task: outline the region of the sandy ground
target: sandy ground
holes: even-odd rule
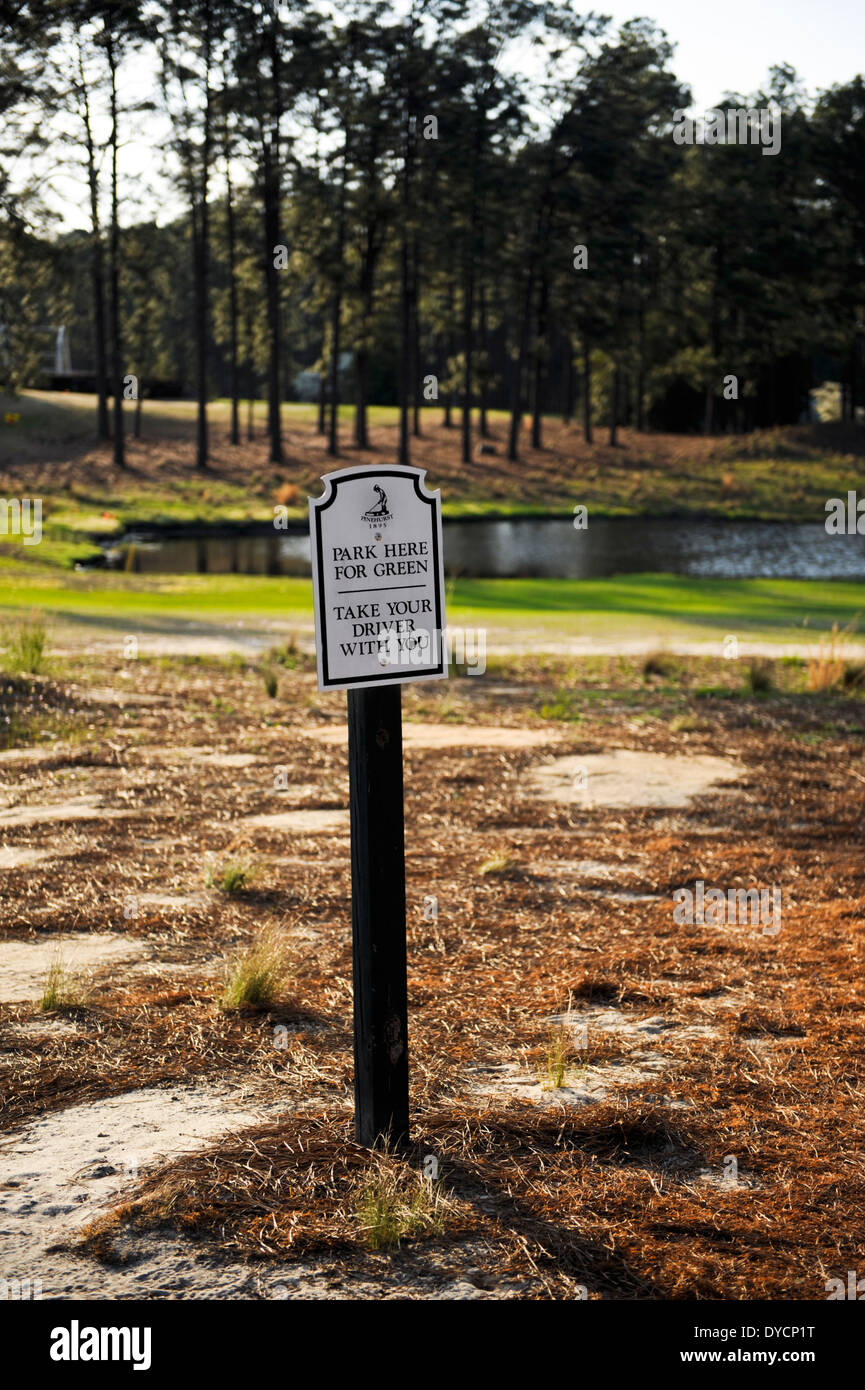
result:
[[[39,1278],[42,1298],[113,1297],[249,1296],[252,1277],[248,1268],[199,1259],[193,1242],[160,1238],[139,1243],[127,1269],[108,1269],[53,1248],[71,1240],[99,1211],[123,1199],[146,1167],[208,1145],[221,1133],[253,1124],[275,1113],[273,1106],[255,1108],[237,1094],[208,1087],[180,1087],[170,1090],[141,1090],[91,1104],[73,1106],[46,1116],[0,1140],[0,1279]]]
[[[495,727],[474,725],[471,730],[470,741],[472,747],[488,749],[510,749],[533,748],[555,741],[558,735],[553,731]],[[465,727],[458,725],[411,722],[403,726],[403,746],[407,749],[419,748],[428,749],[461,748],[466,746],[467,738]],[[300,730],[301,737],[312,738],[322,743],[342,747],[348,745],[347,728],[344,723],[331,728],[323,728],[319,725]]]
[[[299,651],[314,654],[314,627],[310,620],[299,619],[286,622],[275,619],[226,624],[178,619],[161,619],[156,615],[126,619],[122,623],[95,615],[82,627],[58,614],[52,621],[52,647],[60,656],[73,657],[82,653],[116,655],[122,646],[122,634],[131,628],[137,635],[141,660],[174,656],[223,657],[237,653],[254,659],[276,644],[293,639]],[[527,630],[491,624],[484,627],[487,656],[504,657],[547,653],[561,657],[622,656],[642,657],[662,647],[670,655],[716,657],[724,655],[724,636],[695,638],[668,628],[638,635],[624,631],[609,636],[568,632],[566,623],[551,619],[548,625]],[[813,657],[819,648],[819,638],[802,641],[739,638],[739,660],[761,657]],[[865,642],[845,638],[844,652],[851,661],[865,659]]]
[[[21,1000],[41,998],[52,962],[62,962],[63,969],[82,980],[93,967],[114,965],[139,959],[152,953],[141,942],[114,935],[94,933],[90,935],[51,936],[35,942],[4,942],[0,962],[0,1000],[12,1002]]]
[[[528,773],[529,784],[539,799],[568,804],[619,807],[635,806],[677,808],[685,807],[691,798],[704,793],[722,783],[733,782],[741,772],[731,760],[696,754],[689,756],[653,753],[642,750],[615,749],[605,754],[567,755]]]
[[[463,1214],[456,1234],[361,1257],[349,1238],[350,1189],[322,1198],[329,1223],[303,1236],[316,1183],[361,1161],[348,1142],[351,1096],[351,983],[344,700],[318,694],[310,671],[280,672],[280,699],[267,699],[257,670],[141,664],[121,703],[123,663],[100,660],[70,688],[77,719],[90,733],[6,750],[0,768],[0,869],[3,891],[0,1018],[0,1278],[42,1278],[45,1297],[457,1298],[572,1297],[575,1281],[595,1296],[729,1296],[739,1278],[774,1297],[813,1295],[815,1262],[858,1235],[831,1205],[860,1143],[847,1102],[839,1115],[838,1075],[855,1079],[857,1004],[849,992],[860,914],[861,711],[857,702],[694,700],[634,677],[621,703],[607,686],[574,692],[571,670],[463,681],[405,692],[407,869],[413,1105],[420,1157],[439,1154]],[[783,882],[785,930],[776,941],[743,927],[683,931],[671,924],[671,890],[700,876],[724,883]],[[222,966],[265,925],[281,932],[290,954],[290,989],[274,1010],[229,1016],[215,997]],[[92,1218],[139,1201],[161,1174],[181,1185],[175,1226],[123,1221],[110,1234],[110,1258],[71,1249]],[[37,1002],[58,945],[68,966],[92,976],[88,1007],[42,1015]],[[233,897],[206,886],[207,870],[249,861],[251,885]],[[549,1085],[547,1036],[568,1041],[563,1085]],[[540,714],[575,698],[579,721]],[[816,1177],[801,1179],[802,1124]],[[220,1205],[227,1191],[250,1194],[247,1208]],[[725,1179],[724,1154],[740,1157],[739,1178]],[[766,1251],[764,1215],[783,1232]],[[724,669],[693,677],[710,688]]]

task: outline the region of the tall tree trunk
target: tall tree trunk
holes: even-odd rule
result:
[[[463,463],[468,464],[471,458],[471,421],[472,399],[473,345],[474,282],[474,270],[473,237],[470,236],[466,259],[463,298],[463,330],[464,350],[461,435],[461,454]]]
[[[244,351],[245,379],[247,402],[247,413],[246,436],[247,441],[252,441],[254,437],[254,410],[255,378],[253,344],[252,311],[248,290],[244,296]]]
[[[321,366],[318,376],[317,409],[317,415],[316,434],[323,436],[327,434],[327,380],[329,365],[327,354],[327,342],[326,333],[322,332],[320,356]]]
[[[483,270],[483,252],[482,250],[479,277],[478,295],[479,301],[479,355],[480,359],[479,380],[479,434],[482,439],[489,439],[488,410],[488,396],[489,392],[488,375],[488,348],[486,288]]]
[[[593,440],[591,380],[591,347],[588,337],[584,335],[583,342],[583,374],[582,387],[583,409],[583,423],[584,439],[586,443],[591,444]]]
[[[411,237],[410,226],[412,211],[411,181],[414,151],[414,118],[411,114],[413,99],[409,91],[405,124],[403,172],[402,183],[401,276],[400,337],[399,400],[399,440],[398,459],[401,464],[410,464],[409,419],[411,356],[412,296],[410,253]]]
[[[638,432],[644,432],[645,421],[645,318],[642,294],[640,294],[638,314],[638,342],[636,392],[636,427]]]
[[[355,351],[355,404],[354,437],[356,448],[369,449],[368,424],[369,370],[370,361],[369,336],[373,317],[375,272],[378,248],[375,224],[368,227],[361,269],[360,293],[361,305],[361,323]]]
[[[570,424],[574,411],[574,383],[573,344],[569,334],[565,333],[563,337],[563,405],[562,416],[564,424]]]
[[[362,339],[355,351],[355,395],[354,440],[356,448],[365,450],[369,448],[367,419],[368,395],[369,355],[365,338],[369,321],[368,310],[364,306],[361,331]]]
[[[275,264],[275,247],[280,245],[281,184],[280,167],[280,136],[282,109],[280,53],[275,23],[271,21],[269,40],[272,87],[272,102],[270,114],[270,130],[261,132],[264,218],[265,262],[265,279],[269,341],[268,396],[268,424],[270,440],[270,462],[279,465],[284,463],[281,417],[281,369],[282,353],[280,311],[279,274]]]
[[[201,162],[201,182],[198,194],[200,209],[198,222],[199,242],[194,271],[196,338],[197,420],[196,468],[200,470],[208,469],[207,371],[209,340],[208,292],[209,288],[209,211],[208,200],[210,167],[212,110],[210,83],[211,37],[210,6],[206,5],[204,15],[204,102]]]
[[[614,447],[617,443],[618,418],[620,391],[620,367],[617,359],[613,369],[611,399],[611,415],[609,429],[609,446]]]
[[[345,130],[337,222],[337,237],[335,251],[334,288],[332,305],[331,336],[332,349],[329,430],[327,453],[334,458],[339,455],[338,416],[340,397],[339,364],[341,345],[341,327],[345,233],[346,182],[348,157],[348,128]]]
[[[278,272],[274,263],[275,248],[279,243],[279,198],[268,156],[264,182],[265,274],[269,354],[268,369],[268,428],[270,440],[270,461],[280,465],[284,462],[281,425],[281,340]]]
[[[119,468],[125,468],[123,401],[123,374],[119,297],[119,227],[117,162],[118,140],[117,69],[118,63],[110,17],[106,16],[104,23],[106,54],[110,76],[110,106],[111,128],[110,140],[111,160],[111,209],[109,259],[111,362],[114,430],[113,437],[113,462]]]
[[[448,429],[452,427],[453,393],[451,382],[450,373],[455,353],[455,317],[456,313],[454,276],[451,269],[448,278],[448,308],[447,363],[446,373],[448,382],[444,400],[444,411],[443,426]]]
[[[95,146],[92,128],[89,93],[84,69],[82,45],[79,41],[77,50],[80,87],[81,114],[84,123],[91,225],[91,274],[96,365],[97,431],[99,439],[108,440],[111,436],[107,399],[107,379],[108,373],[106,347],[103,249],[98,200],[98,177]]]
[[[415,437],[421,436],[420,419],[421,347],[419,304],[420,297],[419,278],[419,247],[417,235],[413,238],[412,251],[413,282],[412,287],[412,323],[411,328],[413,369],[412,374],[413,389],[412,412],[412,432]]]
[[[231,414],[230,443],[237,446],[240,442],[240,424],[239,420],[240,398],[238,353],[238,294],[236,270],[236,231],[230,165],[230,152],[226,133],[225,159],[226,163],[226,202],[229,290],[229,334]]]
[[[340,282],[337,281],[332,300],[331,325],[331,346],[328,435],[327,454],[335,458],[339,455],[338,414],[340,399],[339,361],[341,350],[341,324],[342,298]]]
[[[511,391],[511,412],[508,449],[508,459],[514,462],[518,460],[518,444],[522,413],[522,392],[528,344],[528,338],[534,287],[534,265],[531,261],[526,273],[524,299],[520,324],[517,356],[514,364]]]
[[[548,295],[548,277],[545,271],[541,279],[537,324],[537,332],[533,356],[533,387],[532,446],[536,449],[542,449],[542,413],[543,359],[546,343]]]

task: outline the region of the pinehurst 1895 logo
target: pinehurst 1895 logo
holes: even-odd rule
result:
[[[69,1327],[55,1327],[51,1333],[50,1358],[55,1361],[118,1361],[133,1362],[133,1370],[148,1370],[151,1365],[151,1350],[152,1330],[148,1327],[101,1327],[87,1326],[81,1327],[78,1320],[72,1320]]]
[[[367,522],[370,527],[386,527],[393,518],[393,514],[388,509],[387,495],[381,485],[373,484],[373,490],[378,498],[362,516],[363,520]]]

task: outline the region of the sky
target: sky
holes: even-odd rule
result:
[[[693,90],[695,112],[712,108],[728,89],[746,94],[764,86],[770,66],[784,62],[795,68],[808,92],[848,81],[865,70],[865,0],[770,0],[718,0],[712,5],[693,0],[648,0],[642,5],[631,0],[592,0],[593,7],[620,23],[639,14],[654,19],[676,46],[672,70]]]
[[[652,18],[675,45],[672,70],[693,92],[692,115],[716,106],[727,91],[747,95],[766,86],[770,66],[784,62],[794,67],[808,94],[849,80],[865,69],[865,0],[719,0],[712,6],[691,0],[572,0],[574,10],[582,14],[592,9],[613,19],[615,27],[633,17]],[[147,203],[162,221],[169,220],[180,210],[176,192],[164,177],[164,159],[154,162],[150,139],[140,143],[129,129],[119,163],[127,193],[131,185],[136,194],[124,209],[125,218],[144,215]],[[85,227],[87,218],[83,184],[75,177],[56,175],[50,179],[54,190],[47,200],[64,228]],[[138,59],[135,73],[125,73],[126,95],[146,95],[156,73]],[[148,136],[158,141],[169,133],[164,121],[151,115]],[[339,13],[339,0],[331,0],[331,9]],[[404,8],[405,0],[395,0],[394,9]]]

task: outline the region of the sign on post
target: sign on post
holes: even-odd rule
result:
[[[350,468],[324,475],[325,494],[309,503],[319,689],[347,689],[350,792],[353,940],[355,1133],[359,1142],[371,1147],[383,1140],[400,1147],[409,1136],[404,825],[400,683],[447,677],[440,494],[424,488],[425,470],[402,466],[388,469]]]
[[[324,475],[327,492],[319,499],[310,499],[310,528],[319,689],[354,688],[446,677],[443,561],[440,494],[424,488],[425,470],[408,467],[351,468]]]

